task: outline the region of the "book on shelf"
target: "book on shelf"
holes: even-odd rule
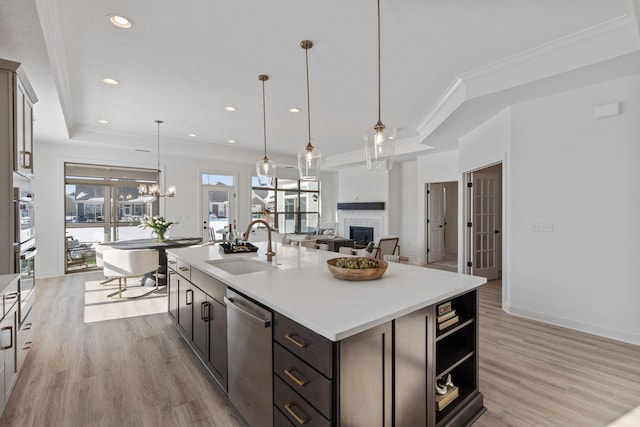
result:
[[[452,308],[451,301],[447,301],[447,302],[437,305],[437,315],[439,316],[444,314],[447,313],[452,310]]]
[[[459,317],[457,316],[455,316],[438,324],[438,330],[443,330],[455,324],[459,321]]]
[[[437,317],[437,322],[440,323],[441,323],[455,316],[456,316],[456,310],[452,310],[446,313],[438,316]]]
[[[438,411],[442,410],[458,397],[459,393],[457,386],[449,386],[447,392],[443,395],[436,395],[436,405]]]

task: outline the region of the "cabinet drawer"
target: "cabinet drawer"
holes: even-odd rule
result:
[[[278,313],[274,313],[274,339],[284,347],[318,370],[328,378],[333,378],[333,343],[329,340],[306,328]]]
[[[191,268],[191,282],[198,287],[209,296],[216,300],[225,306],[224,297],[226,293],[226,285],[203,272],[195,268]]]
[[[177,258],[173,255],[168,253],[166,254],[167,260],[167,264],[168,268],[173,269],[171,270],[177,271]]]
[[[303,397],[328,419],[332,419],[332,382],[319,373],[297,357],[276,343],[274,346],[274,372],[295,391]]]
[[[296,427],[286,418],[287,417],[283,414],[274,406],[273,412],[274,412],[273,426],[276,427]]]
[[[291,423],[295,426],[304,424],[307,427],[330,427],[331,423],[288,386],[276,375],[274,375],[274,405],[278,409],[274,409],[274,411],[280,410]]]
[[[178,274],[179,274],[188,280],[191,280],[191,266],[183,261],[179,259],[177,259],[177,268],[176,270]]]

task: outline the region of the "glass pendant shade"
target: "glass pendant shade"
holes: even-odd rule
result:
[[[322,156],[321,152],[315,148],[309,143],[304,150],[298,153],[298,161],[299,175],[301,180],[314,181],[318,179]]]
[[[368,130],[364,136],[365,152],[367,165],[367,169],[382,169],[391,170],[393,166],[393,162],[395,154],[395,150],[397,143],[397,129],[388,130],[380,121],[376,126]]]
[[[258,160],[256,163],[256,170],[259,183],[264,186],[273,186],[274,182],[276,168],[276,164],[265,156],[263,160]]]
[[[270,78],[266,75],[259,75],[258,77],[262,84],[263,117],[264,152],[264,159],[256,161],[256,171],[259,183],[264,186],[271,186],[274,184],[274,180],[276,176],[276,164],[267,157],[266,124],[266,114],[265,91],[265,82]]]

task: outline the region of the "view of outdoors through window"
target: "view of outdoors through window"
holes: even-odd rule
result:
[[[273,187],[262,186],[255,175],[252,179],[252,219],[261,218],[266,209],[270,212],[270,221],[273,227],[280,233],[315,233],[318,227],[320,207],[320,192],[319,183],[315,181],[305,181],[277,178]]]
[[[154,183],[157,175],[155,170],[147,170],[73,164],[67,163],[65,167],[65,201],[66,271],[77,271],[95,267],[95,248],[98,243],[119,240],[150,237],[149,232],[138,227],[140,220],[147,216],[158,215],[158,203],[154,196],[138,196],[138,185],[142,183]]]

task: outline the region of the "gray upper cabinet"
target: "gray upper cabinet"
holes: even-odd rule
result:
[[[33,106],[38,100],[20,64],[12,61],[0,59],[0,68],[1,82],[0,87],[1,99],[9,99],[13,101],[0,106],[0,118],[3,142],[1,146],[6,147],[6,161],[11,163],[3,166],[28,178],[33,177]]]

